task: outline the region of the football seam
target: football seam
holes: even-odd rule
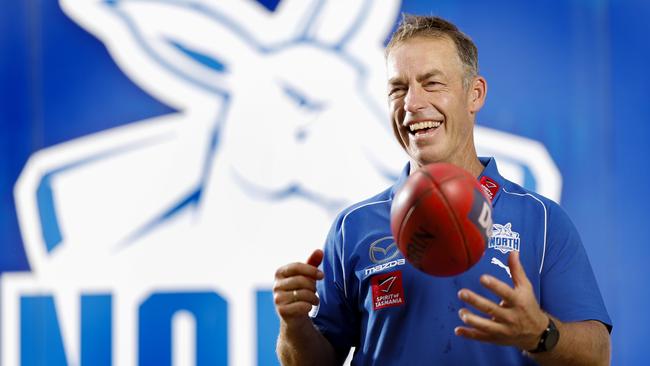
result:
[[[442,194],[441,187],[431,174],[426,171],[422,170],[421,172],[427,176],[435,186],[438,192],[448,211],[452,212],[453,219],[457,232],[459,232],[462,238],[463,246],[465,250],[466,256],[466,269],[468,269],[471,262],[471,255],[467,243],[467,239],[464,232],[461,229],[460,225],[459,220],[455,211],[451,209],[451,206],[448,201],[444,194]],[[453,180],[453,178],[445,179],[445,183],[447,181]],[[457,174],[454,178],[458,177]]]
[[[422,192],[411,206],[404,216],[400,225],[396,240],[400,239],[403,232],[403,227],[407,224],[408,220],[415,210],[422,202],[425,198],[430,196],[433,190],[434,189],[430,188],[423,192]],[[407,253],[403,253],[404,257],[407,258]]]

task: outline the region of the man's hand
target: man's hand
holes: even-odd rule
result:
[[[468,326],[460,326],[455,329],[455,334],[471,339],[502,345],[516,346],[522,350],[531,350],[536,348],[541,335],[548,325],[549,317],[541,309],[534,294],[532,285],[526,275],[519,259],[519,253],[513,251],[509,257],[509,265],[512,275],[514,288],[503,282],[489,275],[483,275],[480,280],[481,284],[502,299],[499,305],[467,289],[461,289],[458,294],[459,298],[490,317],[489,319],[473,313],[469,310],[464,308],[459,311],[460,318]]]
[[[303,322],[308,319],[308,313],[311,311],[312,305],[318,305],[319,300],[316,294],[316,281],[324,278],[324,273],[317,268],[322,261],[324,255],[322,250],[317,249],[310,256],[306,263],[301,263],[297,262],[286,265],[277,270],[275,276],[275,281],[273,289],[275,306],[278,313],[283,322],[289,327],[294,324]]]
[[[329,341],[316,329],[308,315],[313,305],[319,305],[319,300],[316,294],[316,281],[324,278],[324,273],[317,268],[323,260],[324,254],[322,250],[315,250],[310,256],[306,263],[297,262],[283,266],[276,271],[273,290],[275,306],[280,318],[280,333],[278,338],[277,353],[282,365],[333,365],[342,363]]]

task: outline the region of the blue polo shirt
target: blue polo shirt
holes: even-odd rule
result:
[[[419,271],[407,262],[397,248],[390,231],[390,209],[393,196],[408,176],[409,166],[405,168],[396,184],[378,195],[347,208],[337,217],[326,240],[324,261],[321,267],[326,277],[316,285],[321,304],[312,316],[315,325],[339,353],[347,353],[350,347],[356,347],[352,365],[535,365],[515,347],[500,346],[466,339],[454,334],[454,328],[462,324],[458,316],[458,309],[469,306],[457,299],[457,292],[462,288],[468,288],[498,303],[500,299],[479,284],[481,274],[489,274],[511,285],[508,263],[509,252],[517,251],[542,309],[564,322],[591,320],[601,321],[611,329],[611,323],[586,254],[577,231],[565,212],[556,203],[508,181],[499,174],[494,159],[481,158],[484,170],[479,179],[488,180],[493,194],[493,233],[482,259],[466,273],[451,277],[434,277]]]

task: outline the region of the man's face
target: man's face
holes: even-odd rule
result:
[[[476,103],[472,103],[473,87],[464,88],[463,84],[464,70],[453,41],[446,37],[434,38],[416,37],[398,44],[392,48],[387,58],[389,104],[394,131],[399,141],[414,162],[420,165],[438,162],[460,163],[471,155],[475,158],[475,151],[473,141],[473,126]]]

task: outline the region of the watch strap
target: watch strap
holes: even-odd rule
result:
[[[543,332],[540,337],[540,339],[536,348],[527,352],[531,353],[539,353],[549,351],[554,348],[557,343],[559,339],[559,332],[556,326],[551,317],[549,317],[549,322],[546,329]]]

